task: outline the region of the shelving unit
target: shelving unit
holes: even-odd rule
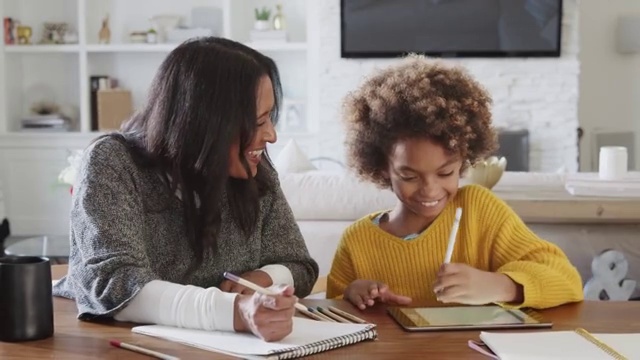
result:
[[[170,43],[150,44],[128,43],[129,32],[148,30],[152,25],[149,19],[156,15],[172,14],[182,16],[182,24],[190,24],[191,8],[206,6],[220,8],[222,21],[220,35],[243,43],[272,57],[278,65],[281,73],[285,97],[291,103],[302,104],[303,111],[302,118],[306,123],[304,133],[315,131],[311,118],[310,92],[307,74],[310,66],[307,36],[308,0],[100,0],[3,0],[0,4],[1,17],[11,17],[33,28],[32,45],[0,45],[0,64],[2,81],[0,85],[0,136],[6,138],[20,132],[20,119],[29,113],[29,109],[35,102],[46,100],[55,102],[75,115],[71,131],[92,136],[90,113],[90,95],[89,78],[93,75],[108,75],[118,80],[119,86],[131,90],[135,108],[140,107],[146,99],[146,92],[156,70],[166,55],[179,44]],[[277,3],[282,3],[289,39],[286,43],[252,43],[249,36],[253,21],[253,9],[264,6],[274,9]],[[42,31],[42,24],[47,21],[67,23],[78,35],[78,44],[46,45],[38,44]],[[99,44],[98,37],[102,19],[108,14],[111,33],[111,44]],[[69,132],[48,133],[49,138],[70,136]]]
[[[57,176],[67,164],[67,158],[73,150],[85,148],[99,133],[91,130],[89,77],[93,75],[106,75],[116,78],[120,86],[132,92],[134,107],[140,107],[145,101],[149,85],[160,63],[177,44],[131,44],[127,39],[130,31],[147,31],[151,26],[149,18],[156,15],[176,14],[182,16],[188,26],[192,7],[213,6],[222,10],[221,36],[242,42],[272,57],[279,67],[286,104],[297,106],[294,114],[300,113],[305,120],[306,126],[279,128],[279,142],[270,148],[272,155],[291,138],[311,139],[317,131],[318,98],[317,79],[318,39],[315,0],[0,0],[0,13],[3,17],[12,17],[33,28],[32,45],[6,45],[0,38],[0,181],[3,185],[4,202],[14,235],[48,234],[53,235],[67,234],[70,203],[68,187],[56,185]],[[77,119],[71,132],[26,132],[20,130],[20,121],[34,103],[43,100],[53,101],[74,114]],[[281,44],[249,42],[254,8],[265,6],[275,9],[276,3],[282,3],[290,41]],[[38,45],[44,21],[68,23],[78,34],[78,44]],[[98,34],[102,19],[108,12],[110,21],[111,44],[98,44]],[[285,119],[288,111],[283,109]]]

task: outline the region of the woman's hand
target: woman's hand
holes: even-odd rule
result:
[[[523,300],[523,293],[522,286],[516,283],[504,274],[484,271],[474,268],[465,264],[455,263],[451,263],[442,265],[433,288],[437,298],[444,303],[456,303],[472,305],[480,305],[495,302],[510,302],[521,303]]]
[[[280,295],[265,295],[257,293],[253,293],[253,295],[238,295],[234,307],[234,329],[238,332],[250,332],[262,339],[269,342],[281,340],[292,332],[292,321],[295,311],[295,305],[298,299],[294,295],[294,288],[279,285],[268,288]]]
[[[254,270],[240,275],[240,277],[245,279],[259,286],[266,288],[273,285],[273,282],[271,278],[266,272],[259,270]],[[229,280],[224,280],[220,285],[219,289],[226,292],[237,293],[246,295],[250,295],[254,293],[254,291],[239,284]]]
[[[411,303],[412,299],[408,297],[396,294],[391,291],[386,284],[374,281],[366,280],[355,280],[345,289],[344,298],[363,311],[368,306],[373,306],[375,301],[395,305],[407,305]]]

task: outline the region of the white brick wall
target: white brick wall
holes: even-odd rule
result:
[[[496,125],[514,129],[528,128],[531,134],[531,155],[530,162],[532,171],[554,171],[564,166],[569,171],[577,171],[577,131],[578,79],[580,67],[578,59],[578,0],[564,0],[562,42],[562,54],[560,58],[454,59],[450,60],[463,65],[487,87],[494,97],[494,120]],[[318,2],[317,16],[319,43],[318,77],[320,114],[316,117],[321,132],[313,138],[296,140],[315,150],[312,156],[326,156],[343,160],[343,129],[340,119],[341,100],[346,93],[357,86],[364,75],[377,68],[389,64],[395,60],[383,59],[340,59],[340,0],[322,0]]]

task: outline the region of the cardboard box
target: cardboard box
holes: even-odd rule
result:
[[[123,122],[129,119],[133,112],[133,106],[131,92],[128,90],[116,88],[114,89],[102,89],[97,91],[97,104],[98,126],[98,131],[113,130],[118,130]]]

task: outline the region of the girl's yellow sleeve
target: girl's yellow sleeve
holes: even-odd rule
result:
[[[580,301],[584,298],[580,274],[560,248],[556,245],[541,239],[527,227],[512,209],[505,205],[506,217],[497,234],[493,247],[491,266],[493,271],[505,274],[515,282],[523,287],[524,301],[520,304],[505,304],[505,306],[516,307],[548,308],[571,302]]]

